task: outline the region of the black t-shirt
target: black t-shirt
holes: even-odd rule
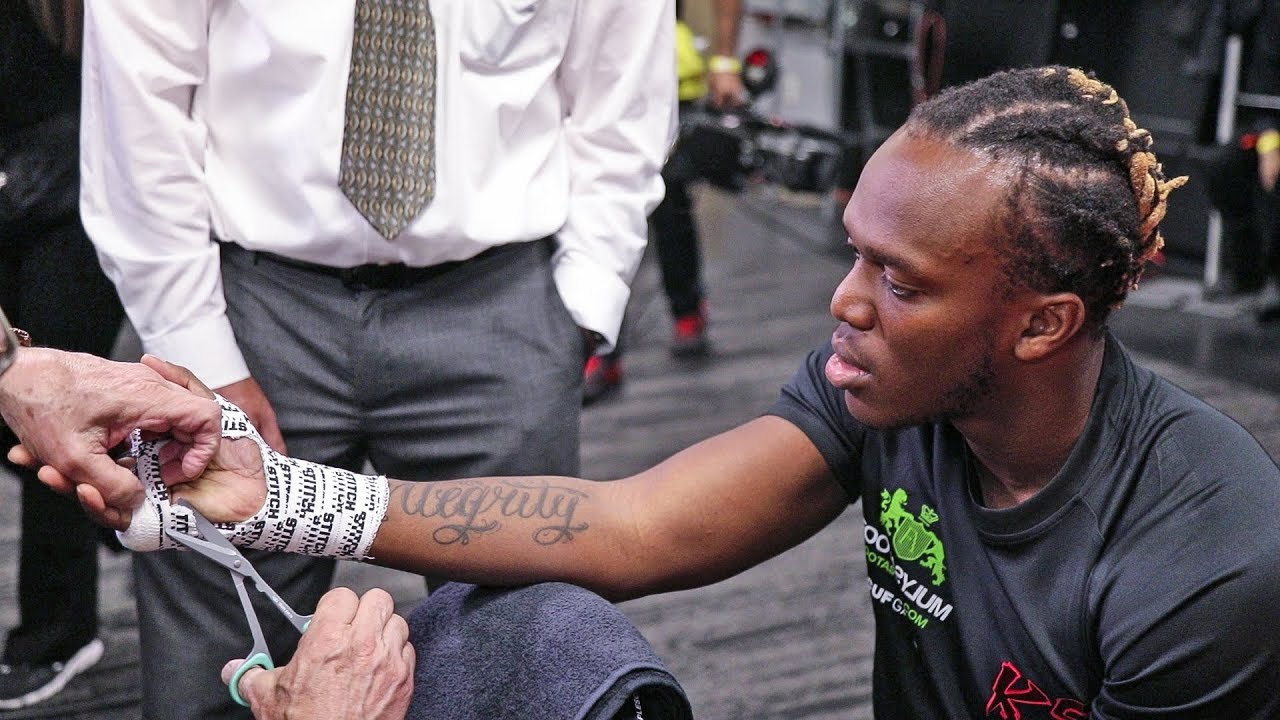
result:
[[[813,351],[770,411],[800,427],[819,449],[851,499],[862,499],[865,523],[859,549],[867,557],[868,585],[877,623],[873,697],[877,719],[998,718],[1005,720],[1135,718],[1280,718],[1280,469],[1240,425],[1134,362],[1118,342],[1108,334],[1103,368],[1088,424],[1057,477],[1031,499],[1011,509],[993,510],[980,505],[969,448],[956,430],[944,423],[886,431],[864,428],[849,415],[840,392],[822,374],[831,347]]]

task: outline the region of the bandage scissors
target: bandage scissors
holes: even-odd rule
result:
[[[313,616],[298,614],[274,591],[236,547],[221,534],[215,525],[188,503],[179,500],[179,504],[191,511],[195,524],[203,539],[169,529],[165,531],[169,537],[226,568],[230,573],[250,628],[254,644],[243,663],[237,668],[229,683],[231,697],[242,706],[248,707],[248,703],[239,694],[239,680],[253,666],[273,670],[274,664],[260,624],[245,585],[245,578],[251,579],[258,591],[262,592],[300,633],[306,630]]]

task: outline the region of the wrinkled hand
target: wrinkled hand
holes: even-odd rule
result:
[[[215,452],[201,473],[194,477],[187,473],[182,463],[186,451],[179,442],[171,441],[159,449],[160,475],[168,489],[171,502],[187,500],[208,519],[216,523],[239,522],[253,515],[262,507],[266,488],[261,451],[254,441],[246,437],[232,439],[221,437]],[[185,368],[169,364],[157,370],[173,381],[181,383],[192,392],[202,397],[213,398],[215,393]],[[222,411],[219,406],[219,430],[221,434]]]
[[[270,447],[280,453],[287,454],[287,447],[280,429],[275,411],[259,384],[252,378],[245,379],[216,389],[217,393],[241,408]]]
[[[311,718],[319,720],[403,720],[412,697],[415,656],[406,621],[395,613],[392,597],[381,589],[369,590],[361,599],[345,587],[329,591],[320,601],[310,625],[302,637],[291,662],[275,670],[252,668],[241,677],[239,690],[258,719]],[[243,660],[232,661],[222,669],[222,681],[227,684]]]
[[[221,411],[210,395],[200,395],[188,384],[196,379],[186,370],[147,355],[141,364],[112,362],[92,355],[29,347],[18,353],[17,360],[0,382],[0,412],[23,444],[10,451],[10,460],[27,466],[45,465],[37,471],[41,480],[57,492],[75,493],[115,519],[109,525],[117,528],[140,497],[140,486],[131,472],[117,464],[111,454],[136,428],[171,435],[178,441],[173,464],[184,477],[198,476],[215,453],[221,434]]]

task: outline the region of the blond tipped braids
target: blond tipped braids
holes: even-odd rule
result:
[[[1006,232],[1006,274],[1012,283],[1043,292],[1073,291],[1085,301],[1090,323],[1099,328],[1140,279],[1144,266],[1164,245],[1158,226],[1167,213],[1169,193],[1187,182],[1186,176],[1167,180],[1153,151],[1151,134],[1133,123],[1127,105],[1111,86],[1080,70],[1058,66],[1002,72],[944,92],[913,110],[906,131],[927,135],[1008,164],[1013,170],[1002,226]]]
[[[1166,180],[1157,157],[1150,149],[1153,143],[1150,132],[1137,126],[1131,118],[1126,104],[1112,87],[1074,67],[1067,70],[1068,79],[1079,88],[1083,99],[1118,105],[1124,112],[1122,123],[1127,136],[1117,141],[1117,151],[1129,154],[1129,180],[1137,203],[1140,220],[1139,235],[1143,238],[1146,249],[1140,259],[1144,261],[1155,255],[1163,246],[1163,240],[1157,228],[1167,213],[1169,193],[1187,183],[1188,175]],[[1054,73],[1054,69],[1046,69],[1046,73]]]

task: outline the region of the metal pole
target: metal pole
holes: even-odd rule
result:
[[[844,80],[844,67],[846,55],[848,0],[833,0],[830,7],[830,35],[828,48],[833,60],[833,77],[832,97],[836,98],[834,130],[844,133],[844,100],[843,96]]]
[[[1240,35],[1231,35],[1225,43],[1225,55],[1215,138],[1221,146],[1232,142],[1235,132],[1236,105],[1239,97],[1239,86],[1243,43]]]
[[[1217,116],[1215,139],[1219,145],[1225,145],[1233,141],[1235,132],[1236,104],[1239,96],[1239,84],[1243,42],[1239,35],[1231,35],[1226,42],[1222,81]],[[1207,231],[1203,285],[1207,288],[1215,287],[1219,283],[1221,270],[1222,220],[1220,211],[1213,209],[1210,213]]]

